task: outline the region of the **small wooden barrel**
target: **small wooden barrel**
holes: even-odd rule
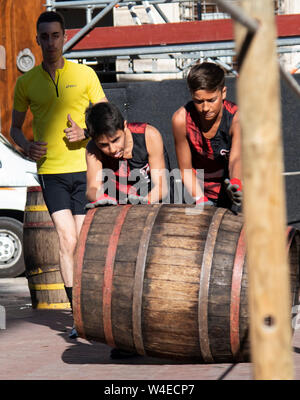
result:
[[[36,309],[70,309],[70,304],[66,295],[59,267],[59,246],[58,237],[47,208],[45,204],[40,186],[27,188],[27,200],[25,210],[23,239],[24,247],[24,255],[26,274],[32,302],[32,307]]]
[[[231,211],[221,208],[207,207],[200,213],[194,206],[170,204],[161,205],[130,205],[100,208],[89,210],[82,229],[77,252],[73,296],[74,318],[76,327],[81,337],[96,340],[121,349],[155,357],[179,359],[201,363],[224,363],[238,361],[249,361],[247,282],[243,220],[241,215],[233,215]],[[298,304],[299,288],[299,231],[289,227],[288,234],[288,244],[291,266],[291,304]]]

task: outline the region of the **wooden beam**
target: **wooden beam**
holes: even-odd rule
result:
[[[7,139],[11,141],[9,133],[11,121],[11,115],[13,104],[14,87],[17,79],[22,73],[18,70],[16,61],[19,53],[28,47],[34,56],[37,66],[42,60],[41,52],[36,40],[36,32],[35,21],[44,9],[42,0],[31,0],[29,3],[22,0],[0,0],[0,43],[5,49],[5,55],[0,56],[1,60],[0,73],[0,118],[1,132]],[[29,139],[33,139],[32,126],[32,116],[30,110],[27,114],[23,127],[25,135]]]
[[[199,21],[158,24],[111,27],[96,27],[72,48],[75,50],[85,50],[94,49],[117,48],[143,46],[167,45],[189,43],[217,42],[224,41],[233,41],[234,39],[232,20],[228,19],[223,20]],[[295,15],[281,15],[276,18],[277,23],[278,37],[291,37],[300,36],[300,14]],[[68,41],[80,30],[78,29],[68,29],[66,32]]]
[[[242,146],[244,193],[244,209],[247,249],[248,282],[251,352],[255,379],[293,379],[291,311],[291,294],[289,282],[289,269],[286,250],[286,225],[284,187],[282,175],[283,167],[279,74],[275,43],[276,29],[273,11],[273,0],[241,0],[242,5],[249,14],[259,20],[261,26],[252,40],[242,64],[237,85],[237,93],[242,130]],[[236,28],[237,46],[238,53],[245,38],[246,29],[237,24]]]

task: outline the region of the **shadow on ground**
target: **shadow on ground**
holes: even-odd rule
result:
[[[100,365],[173,365],[186,365],[190,364],[206,367],[205,365],[195,362],[139,356],[123,359],[111,359],[110,354],[111,348],[106,344],[94,341],[90,341],[80,338],[71,340],[68,336],[73,323],[73,319],[70,310],[33,310],[31,306],[31,301],[28,289],[24,284],[24,278],[21,278],[21,284],[16,292],[16,284],[8,285],[4,282],[0,286],[0,298],[4,303],[7,315],[7,329],[22,329],[22,324],[27,323],[45,326],[50,329],[48,340],[53,340],[51,332],[64,340],[66,344],[63,351],[59,354],[63,362],[70,365],[81,365],[85,364]],[[218,366],[223,369],[222,374],[218,376],[217,380],[223,380],[232,371],[237,364],[223,365]],[[300,352],[300,349],[295,348],[295,352]],[[44,339],[47,341],[48,332]]]

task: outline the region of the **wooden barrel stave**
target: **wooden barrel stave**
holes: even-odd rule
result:
[[[204,316],[199,311],[203,305],[199,300],[200,283],[207,257],[203,257],[208,238],[214,231],[209,232],[216,210],[213,206],[205,209],[202,214],[188,215],[185,209],[189,206],[173,205],[162,205],[155,218],[147,247],[145,270],[142,273],[142,293],[137,294],[138,282],[141,278],[141,273],[137,274],[137,256],[141,246],[141,239],[145,233],[145,224],[154,206],[128,206],[115,245],[115,258],[110,267],[110,283],[107,287],[107,250],[118,219],[123,206],[92,210],[88,213],[80,241],[74,285],[74,314],[75,322],[81,336],[100,341],[130,351],[134,351],[151,356],[202,362],[216,362],[249,361],[247,282],[245,251],[242,233],[242,216],[236,216],[225,210],[219,220],[220,224],[216,229],[213,256],[208,274],[205,307],[203,312],[207,314],[206,329],[206,337],[199,327],[199,321]],[[294,299],[299,295],[299,256],[296,244],[293,240],[290,250],[292,290]],[[108,298],[101,296],[106,289],[111,289]],[[240,354],[241,342],[245,350]],[[110,316],[106,320],[105,311]],[[205,355],[205,346],[209,353]],[[298,231],[294,236],[299,238]]]
[[[59,265],[59,246],[58,237],[47,208],[45,204],[40,186],[28,188],[24,220],[24,233],[23,237],[24,247],[24,257],[26,269],[26,275],[31,296],[32,304],[32,308],[45,309],[70,309],[70,304],[66,295]]]
[[[157,356],[161,349],[155,349],[155,343],[162,343],[165,356],[178,357],[188,357],[199,352],[198,326],[197,321],[198,300],[200,273],[200,268],[203,257],[203,251],[208,230],[213,216],[203,213],[201,219],[196,215],[188,219],[192,222],[187,228],[185,210],[182,206],[172,207],[173,223],[170,223],[168,208],[164,207],[161,211],[152,233],[160,233],[160,225],[167,221],[168,227],[164,232],[163,237],[172,238],[176,237],[178,243],[182,242],[177,248],[170,248],[154,247],[151,240],[148,250],[149,254],[144,289],[148,287],[148,294],[145,290],[145,297],[153,299],[146,309],[146,303],[143,309],[144,321],[148,321],[143,326],[144,343],[147,354]],[[160,308],[162,302],[172,310],[172,314],[166,314],[166,310]],[[194,250],[189,249],[187,244],[194,241]],[[167,264],[169,274],[162,279],[161,274],[165,274]],[[160,265],[154,269],[155,264]],[[195,280],[191,279],[191,273]],[[187,336],[182,334],[188,332]],[[178,308],[179,304],[183,309]]]
[[[232,280],[235,262],[235,257],[238,241],[241,234],[242,224],[241,217],[233,218],[231,213],[227,212],[222,219],[222,223],[218,228],[217,239],[215,243],[210,276],[210,284],[207,315],[208,321],[209,342],[211,351],[212,358],[221,362],[225,361],[232,357],[231,332],[230,319],[227,317],[231,315],[232,291],[233,285]],[[236,288],[240,288],[240,281]],[[236,292],[235,296],[239,296],[239,292]],[[243,268],[243,263],[240,267]]]
[[[134,288],[137,256],[144,228],[147,218],[147,214],[141,208],[135,213],[131,213],[131,206],[127,207],[126,220],[124,221],[123,228],[120,233],[116,254],[114,270],[113,290],[119,295],[112,297],[111,311],[112,333],[115,345],[119,347],[119,343],[124,343],[127,349],[131,350],[135,348],[133,329],[133,310]],[[116,328],[120,325],[121,329]]]
[[[61,280],[61,276],[60,271],[58,266],[47,266],[42,268],[40,274],[33,274],[32,272],[27,274],[28,284],[30,290],[32,303],[32,308],[45,309],[69,309],[70,305],[66,297],[65,292],[64,285]]]

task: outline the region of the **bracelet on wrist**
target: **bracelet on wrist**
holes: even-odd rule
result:
[[[200,204],[208,201],[208,200],[207,196],[203,195],[201,196],[199,196],[195,198],[194,196],[194,199],[196,204]]]
[[[235,184],[239,186],[239,189],[237,190],[242,190],[242,183],[240,179],[236,178],[232,178],[231,180],[230,178],[230,182],[233,186]]]

